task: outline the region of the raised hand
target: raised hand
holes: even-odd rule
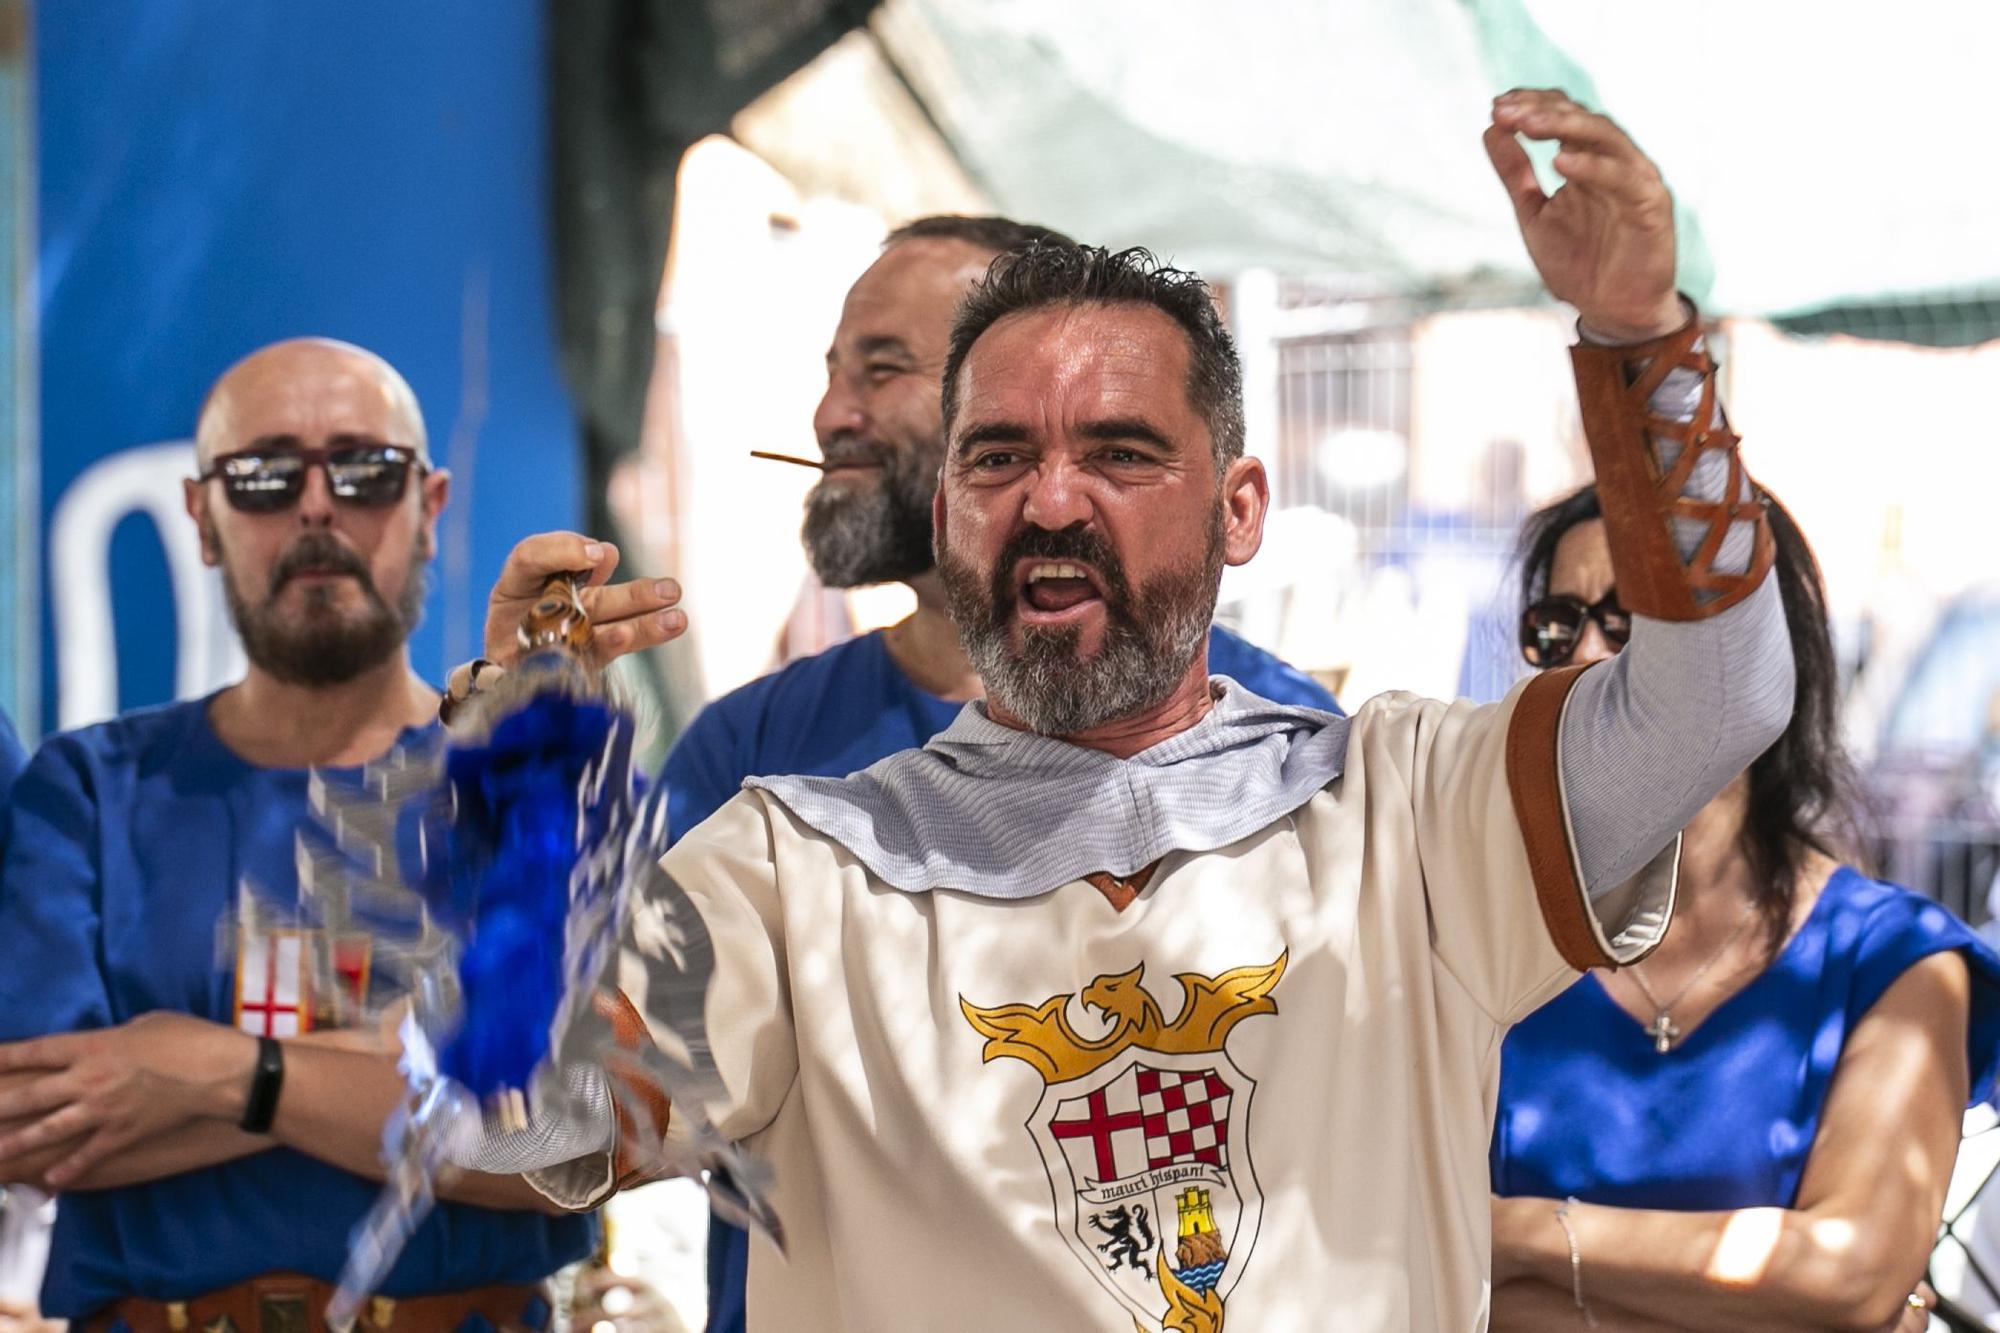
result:
[[[1614,122],[1577,104],[1559,90],[1515,89],[1496,99],[1484,140],[1487,153],[1510,196],[1527,249],[1550,293],[1576,307],[1585,327],[1602,337],[1621,342],[1642,341],[1681,329],[1688,317],[1675,290],[1675,236],[1672,198],[1656,167]],[[1560,142],[1554,165],[1567,183],[1552,195],[1543,192],[1519,136]]]
[[[682,590],[673,579],[608,582],[620,559],[617,545],[564,531],[531,535],[513,548],[491,593],[485,625],[484,657],[503,666],[512,666],[519,655],[517,632],[525,615],[541,597],[548,578],[557,573],[590,571],[581,597],[592,624],[592,656],[599,667],[623,655],[662,644],[679,636],[688,627],[685,613],[677,608]]]

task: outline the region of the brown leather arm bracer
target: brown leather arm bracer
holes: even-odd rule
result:
[[[1702,331],[1697,317],[1680,331],[1642,344],[1612,347],[1583,344],[1572,349],[1583,424],[1593,460],[1620,602],[1629,611],[1662,620],[1689,621],[1713,616],[1745,598],[1760,585],[1775,558],[1762,492],[1753,484],[1746,489],[1737,436],[1716,418],[1715,362],[1696,344]],[[1700,401],[1690,422],[1673,421],[1654,415],[1649,402],[1669,373],[1679,366],[1701,375]],[[1728,460],[1727,499],[1710,503],[1681,494],[1700,459],[1719,450]],[[1745,573],[1725,573],[1713,567],[1724,540],[1734,522],[1754,522],[1752,555]],[[1707,529],[1691,558],[1683,561],[1672,527],[1675,518],[1699,520]],[[1682,446],[1670,469],[1662,467],[1655,440],[1676,441]]]
[[[643,1018],[622,991],[599,991],[593,1001],[598,1014],[610,1024],[615,1051],[606,1052],[605,1069],[612,1082],[613,1102],[618,1124],[618,1140],[612,1163],[615,1188],[621,1190],[662,1176],[662,1145],[672,1111],[664,1091],[647,1073],[638,1059],[621,1059],[616,1052],[639,1052],[652,1042]],[[645,1126],[631,1113],[635,1104],[651,1123]]]

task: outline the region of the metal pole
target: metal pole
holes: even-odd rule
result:
[[[8,300],[0,315],[0,702],[30,744],[43,730],[40,700],[38,378],[35,264],[37,229],[31,0],[0,0],[0,289]]]

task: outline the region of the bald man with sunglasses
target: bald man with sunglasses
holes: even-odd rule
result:
[[[123,1323],[131,1333],[179,1333],[180,1329],[314,1327],[357,1222],[378,1192],[381,1127],[402,1090],[392,1051],[376,1034],[334,1028],[343,1007],[302,968],[295,924],[280,907],[273,928],[237,928],[218,950],[216,922],[230,920],[246,881],[280,904],[295,897],[294,841],[306,818],[307,769],[352,770],[435,725],[440,694],[411,669],[405,641],[417,622],[451,478],[430,463],[423,418],[408,383],[380,357],[344,343],[302,338],[260,349],[224,374],[202,406],[186,502],[249,658],[244,678],[203,699],[143,710],[48,740],[17,783],[0,872],[0,1182],[33,1184],[61,1195],[42,1309],[93,1330]],[[467,1174],[444,1187],[445,1205],[419,1228],[364,1323],[405,1331],[546,1326],[550,1311],[540,1280],[593,1248],[593,1219],[556,1216],[518,1179]],[[654,643],[679,631],[678,614],[651,584],[599,594],[593,610],[619,633]],[[358,944],[342,941],[339,984],[358,992],[370,971]]]

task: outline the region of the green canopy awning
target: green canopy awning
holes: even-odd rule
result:
[[[1844,10],[1802,0],[1695,0],[1667,9],[1602,4],[1600,0],[1272,0],[1229,6],[1186,0],[888,0],[871,24],[955,151],[1000,207],[1112,245],[1142,243],[1215,274],[1253,268],[1350,275],[1403,291],[1516,290],[1531,282],[1506,206],[1478,143],[1490,96],[1514,84],[1557,84],[1619,119],[1661,164],[1681,203],[1682,284],[1714,312],[1782,316],[1799,330],[1866,329],[1911,339],[1977,341],[1993,335],[1989,294],[2000,280],[2000,94],[1990,66],[2000,43],[2000,6],[1981,0],[1915,0],[1892,9]],[[1971,317],[1926,322],[1919,313],[1933,299],[1957,302]]]

